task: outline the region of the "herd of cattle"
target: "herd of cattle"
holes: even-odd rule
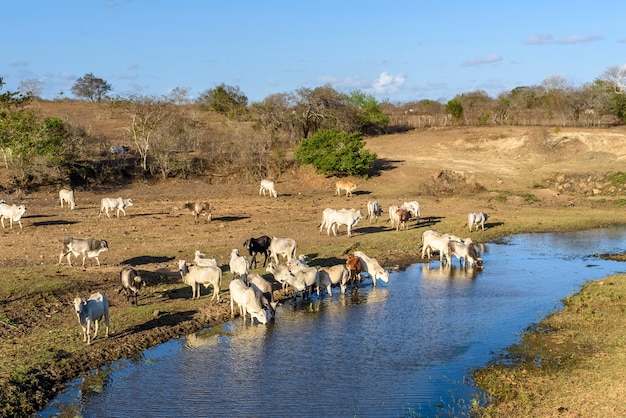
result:
[[[378,279],[388,283],[389,274],[376,260],[359,251],[348,254],[344,263],[326,267],[309,266],[305,256],[296,256],[297,243],[292,238],[281,238],[265,236],[248,238],[243,245],[252,259],[240,254],[238,249],[232,249],[228,266],[231,276],[229,287],[231,316],[234,316],[236,305],[245,322],[247,315],[263,324],[274,318],[276,306],[272,283],[259,274],[249,270],[257,267],[257,255],[264,254],[263,267],[283,289],[292,288],[299,297],[306,300],[315,292],[319,297],[324,290],[332,297],[332,287],[338,286],[344,294],[348,285],[359,282],[364,278],[370,278],[375,287]],[[441,234],[427,229],[422,235],[422,258],[431,258],[434,253],[439,253],[440,263],[450,265],[453,256],[457,257],[463,266],[482,268],[480,249],[469,237],[464,239],[448,234]],[[213,288],[212,300],[219,300],[223,272],[217,261],[196,250],[193,262],[179,260],[179,270],[183,283],[192,287],[192,299],[200,298],[201,288]],[[74,307],[83,332],[83,341],[91,344],[91,328],[97,336],[100,321],[104,319],[108,336],[109,324],[108,298],[103,292],[96,292],[88,298],[75,298]],[[82,258],[83,268],[87,258],[94,258],[100,267],[99,254],[110,249],[105,239],[65,237],[63,241],[63,250],[59,256],[59,266],[65,256],[71,267],[71,255]],[[342,225],[346,226],[348,236],[352,235],[352,229],[363,218],[360,209],[334,209],[328,208],[323,211],[319,232],[326,228],[327,236],[332,231],[335,236]],[[406,229],[409,221],[415,218],[417,226],[421,217],[419,202],[412,201],[388,207],[389,221],[395,230]],[[132,267],[126,266],[119,273],[121,287],[117,293],[124,292],[127,300],[136,306],[139,290],[146,284]],[[133,204],[132,199],[120,198],[102,198],[98,217],[104,212],[110,217],[109,210],[116,210],[117,217]],[[9,205],[3,200],[0,204],[0,219],[4,228],[4,218],[10,219],[10,226],[17,221],[22,229],[21,218],[27,209],[22,205]],[[207,202],[186,202],[183,207],[194,215],[195,223],[199,222],[199,217],[206,215],[208,223],[212,220],[213,205]],[[469,230],[484,226],[490,215],[480,212],[468,214]],[[66,204],[71,211],[76,208],[75,191],[64,189],[59,192],[61,208]],[[372,223],[382,216],[383,210],[377,201],[369,201],[367,205],[367,219]],[[335,194],[350,196],[357,186],[349,181],[337,181]],[[258,195],[278,196],[274,182],[263,179]],[[281,264],[281,257],[287,260]]]

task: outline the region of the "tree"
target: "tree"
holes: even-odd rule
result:
[[[25,95],[29,95],[33,97],[40,98],[42,93],[44,89],[44,83],[39,79],[34,78],[30,79],[22,80],[18,88],[19,92]]]
[[[389,125],[390,116],[384,113],[382,107],[374,97],[361,91],[352,91],[347,98],[348,103],[352,106],[354,112],[355,122],[355,129],[365,134],[379,134]]]
[[[626,90],[626,65],[621,66],[614,66],[610,67],[605,71],[601,77],[601,79],[607,81],[613,85],[615,93],[623,94]]]
[[[111,85],[101,78],[95,77],[91,72],[82,77],[78,78],[75,83],[71,88],[72,93],[77,97],[87,99],[93,102],[101,102],[108,92],[112,90]]]
[[[319,130],[312,136],[301,141],[294,153],[295,158],[303,165],[312,164],[318,173],[332,175],[353,175],[367,177],[377,156],[373,153],[364,149],[364,142],[360,133],[349,133],[332,129],[330,130]]]
[[[207,108],[231,118],[238,116],[245,113],[248,102],[248,98],[243,94],[238,86],[228,86],[223,83],[212,89],[207,90],[201,94],[195,102],[202,107]]]
[[[111,107],[121,109],[121,111],[130,117],[130,124],[126,129],[136,145],[142,159],[142,167],[144,171],[148,171],[148,155],[153,143],[153,136],[160,127],[167,116],[169,111],[167,100],[150,96],[131,95],[128,99],[116,99],[111,102]]]
[[[191,89],[188,87],[176,87],[169,91],[168,97],[174,104],[179,105],[187,104],[189,102],[188,95]]]
[[[457,122],[461,122],[463,118],[463,106],[457,99],[451,99],[446,105],[446,112],[453,120]]]

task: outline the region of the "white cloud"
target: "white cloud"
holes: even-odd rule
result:
[[[530,37],[525,43],[529,45],[540,45],[545,44],[551,41],[552,40],[552,36],[551,35],[547,35],[539,34],[540,35],[535,35]]]
[[[402,74],[394,75],[386,72],[382,72],[376,80],[372,84],[370,90],[375,94],[388,94],[398,92],[404,84],[405,80],[405,76]]]
[[[598,41],[604,39],[604,37],[600,35],[589,35],[585,36],[574,35],[564,38],[559,39],[556,43],[563,44],[571,44],[591,42]]]
[[[461,64],[463,65],[461,66],[473,66],[477,65],[490,64],[496,62],[502,61],[502,57],[498,54],[493,54],[485,57],[480,57],[467,60]]]

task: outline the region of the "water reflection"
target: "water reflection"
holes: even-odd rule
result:
[[[624,269],[624,265],[610,260],[591,259],[593,254],[621,251],[626,243],[626,230],[603,230],[569,234],[536,234],[510,238],[503,244],[493,244],[484,252],[485,270],[464,269],[454,265],[440,267],[438,262],[413,265],[401,272],[391,274],[390,281],[375,288],[369,283],[349,290],[343,295],[326,296],[308,301],[291,301],[278,307],[276,320],[265,325],[251,325],[237,319],[214,329],[206,330],[146,351],[140,361],[116,363],[111,371],[105,371],[92,382],[87,378],[78,381],[40,415],[47,416],[69,412],[87,417],[110,416],[256,416],[267,414],[274,416],[377,416],[420,415],[425,416],[466,414],[473,390],[468,370],[485,364],[494,354],[515,342],[524,329],[560,306],[560,300],[577,289],[584,281],[605,276]]]
[[[422,266],[422,276],[427,279],[461,280],[465,279],[474,280],[482,269],[475,267],[458,267],[451,264],[435,264],[435,268],[431,263],[424,263]]]

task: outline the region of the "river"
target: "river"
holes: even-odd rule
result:
[[[576,292],[584,282],[626,270],[625,264],[594,257],[601,253],[622,253],[626,245],[626,228],[554,234],[529,234],[512,237],[501,243],[487,245],[483,256],[485,268],[479,271],[450,268],[439,269],[439,261],[413,265],[403,271],[391,273],[389,282],[373,287],[369,281],[343,295],[324,296],[309,303],[290,302],[278,307],[276,320],[266,325],[244,325],[240,319],[175,340],[146,351],[136,359],[119,361],[74,381],[38,415],[43,416],[125,417],[302,416],[362,417],[401,416],[458,416],[467,414],[477,388],[472,384],[471,371],[486,364],[504,349],[517,341],[525,329],[561,307],[563,298]]]

